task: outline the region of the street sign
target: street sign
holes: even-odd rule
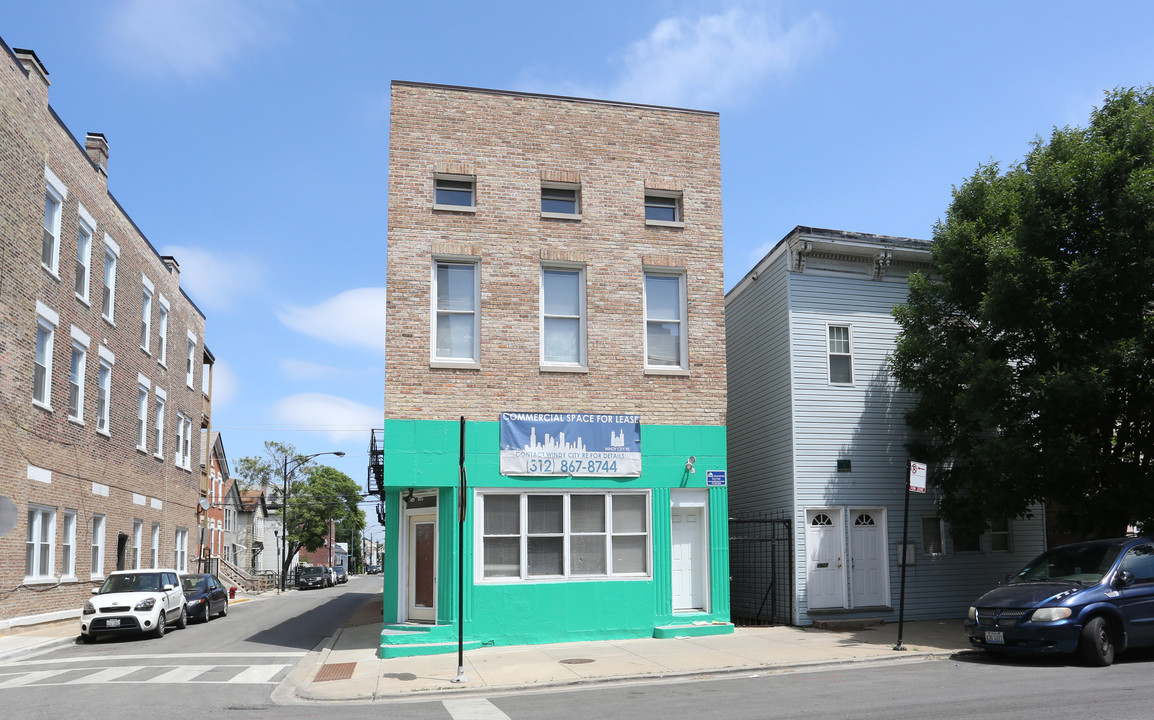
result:
[[[707,487],[726,487],[726,471],[707,471]]]
[[[909,469],[909,491],[913,492],[926,493],[927,467],[925,463],[911,461]]]

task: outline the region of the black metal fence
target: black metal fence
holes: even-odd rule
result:
[[[786,513],[735,513],[729,520],[731,619],[736,625],[743,626],[788,624],[792,622],[794,602],[793,575],[793,520]]]

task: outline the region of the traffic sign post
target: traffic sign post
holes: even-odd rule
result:
[[[904,618],[904,606],[908,544],[909,497],[911,492],[926,493],[927,467],[925,463],[916,462],[911,460],[908,464],[908,478],[904,504],[903,532],[901,548],[901,571],[898,638],[893,650],[905,652],[906,648],[903,644]]]

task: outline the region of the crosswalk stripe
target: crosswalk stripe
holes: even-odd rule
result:
[[[283,664],[276,665],[253,665],[248,667],[228,682],[232,683],[269,683],[276,674],[290,666]]]
[[[49,671],[37,671],[31,672],[0,682],[0,688],[17,687],[35,683],[45,679],[71,671],[72,670],[53,670]]]
[[[147,683],[183,683],[191,681],[206,671],[211,669],[211,666],[184,666],[182,667],[177,667],[148,680]]]
[[[90,675],[85,676],[69,681],[69,684],[91,684],[104,683],[112,681],[143,669],[143,666],[126,666],[117,668],[106,668]]]
[[[487,700],[482,698],[471,699],[451,699],[442,701],[444,706],[454,720],[509,720],[508,716]]]

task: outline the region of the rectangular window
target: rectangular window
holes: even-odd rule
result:
[[[155,569],[159,567],[159,554],[160,532],[160,523],[154,522],[151,527],[150,567]]]
[[[934,516],[926,516],[922,518],[922,543],[925,552],[929,554],[943,554],[943,539],[941,518]]]
[[[617,492],[564,492],[560,493],[485,493],[480,496],[482,527],[481,575],[486,579],[501,580],[517,579],[594,578],[649,577],[650,526],[648,500],[646,494]]]
[[[185,528],[177,528],[175,532],[174,543],[174,568],[179,572],[187,572],[187,558],[188,530]]]
[[[682,196],[681,192],[647,190],[644,199],[645,220],[647,225],[667,225],[678,226],[682,225]]]
[[[167,336],[169,305],[167,299],[161,294],[159,298],[158,320],[157,322],[158,334],[157,353],[158,363],[166,366]]]
[[[58,273],[59,245],[61,214],[63,196],[51,184],[47,184],[46,188],[42,248],[42,265],[54,275]]]
[[[34,357],[34,370],[33,401],[46,408],[51,409],[51,394],[52,360],[55,332],[59,316],[53,311],[37,302],[37,313],[38,311],[36,342]]]
[[[146,352],[150,351],[152,301],[153,294],[149,287],[145,286],[142,290],[141,333],[140,331],[140,347]]]
[[[153,436],[154,442],[154,455],[158,458],[163,458],[164,440],[164,415],[166,399],[160,388],[156,388],[154,430]]]
[[[75,579],[76,542],[77,524],[77,514],[75,510],[66,510],[63,515],[62,562],[61,569],[63,578]]]
[[[433,361],[480,363],[479,347],[480,325],[479,301],[480,295],[479,264],[475,262],[457,262],[439,261],[435,263],[433,299],[435,319]]]
[[[106,246],[104,262],[102,302],[102,316],[109,322],[114,322],[116,275],[118,260],[119,248],[109,236],[105,235],[105,242]]]
[[[541,291],[541,364],[546,365],[557,365],[571,367],[585,367],[585,290],[584,269],[556,268],[542,268]]]
[[[186,386],[191,389],[194,388],[195,360],[196,356],[197,340],[196,336],[189,332],[188,339],[186,361]]]
[[[143,521],[138,519],[134,519],[133,526],[132,569],[140,569],[141,567],[143,536]]]
[[[92,229],[82,220],[79,225],[74,287],[76,296],[84,302],[88,303],[91,253]]]
[[[183,450],[185,439],[185,417],[183,411],[178,411],[176,418],[177,440],[177,451],[174,455],[174,464],[178,467],[183,467]]]
[[[148,386],[144,384],[140,384],[138,388],[138,406],[137,429],[137,448],[140,450],[146,450],[147,446],[147,438],[146,434],[147,418]]]
[[[434,179],[434,209],[471,210],[475,209],[475,179],[470,176],[448,175],[437,175]]]
[[[53,548],[55,536],[55,509],[41,506],[30,505],[27,514],[25,579],[44,580],[53,577]]]
[[[92,519],[91,548],[91,558],[90,573],[93,578],[99,577],[103,575],[103,553],[104,541],[105,519],[103,515],[94,515]]]
[[[192,471],[191,454],[191,447],[193,428],[193,422],[191,416],[186,416],[184,421],[185,427],[182,456],[183,454],[183,468]]]
[[[688,369],[687,352],[685,277],[684,273],[646,272],[644,285],[646,334],[645,339],[645,364],[647,369]]]
[[[580,203],[579,186],[571,184],[543,184],[541,188],[541,214],[547,217],[580,218]]]
[[[83,422],[83,409],[84,383],[87,354],[87,348],[78,342],[74,340],[72,346],[69,391],[69,406],[68,415],[70,419],[79,422]]]
[[[1012,552],[1012,547],[1011,521],[1007,518],[991,521],[990,535],[992,552]]]
[[[851,334],[849,326],[838,326],[830,325],[828,329],[828,350],[829,380],[831,384],[853,385],[853,374],[851,344]]]
[[[99,361],[97,391],[97,430],[105,434],[110,434],[110,400],[112,364],[110,360],[103,357]]]

